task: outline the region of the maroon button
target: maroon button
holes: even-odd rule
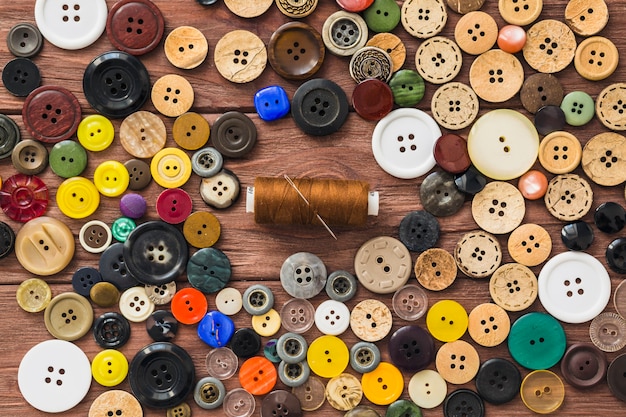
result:
[[[336,0],[337,4],[342,8],[347,11],[355,13],[360,12],[366,9],[371,6],[374,0]]]
[[[178,224],[183,222],[192,212],[192,199],[186,191],[178,188],[174,188],[170,189],[167,189],[160,193],[156,201],[156,209],[159,216],[165,222],[172,224]]]
[[[465,172],[469,167],[471,163],[467,147],[467,143],[465,139],[455,134],[445,134],[436,141],[433,152],[435,160],[442,169],[453,174],[457,174]]]
[[[107,23],[106,27],[107,35],[112,44],[118,49],[133,55],[142,55],[154,49],[159,43],[163,36],[165,24],[163,16],[160,10],[155,4],[148,0],[121,0],[113,5],[108,15]]]
[[[81,120],[81,108],[77,99],[71,92],[64,88],[53,86],[43,86],[36,89],[30,93],[23,104],[22,115],[25,126],[35,139],[48,143],[55,143],[70,138],[76,131]]]
[[[24,222],[24,223],[42,215],[46,210],[48,203],[48,189],[41,179],[36,176],[31,176],[23,174],[16,174],[5,180],[0,191],[0,206],[7,216],[15,221]]]
[[[569,384],[577,388],[585,388],[593,386],[604,380],[606,375],[608,363],[605,354],[592,344],[577,343],[570,346],[565,353],[561,362],[561,371],[564,377]]]
[[[352,95],[352,103],[355,110],[363,119],[377,121],[381,119],[391,111],[394,103],[392,90],[386,83],[377,79],[366,79],[358,84],[355,88]]]

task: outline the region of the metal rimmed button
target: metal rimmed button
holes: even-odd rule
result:
[[[389,85],[382,81],[373,79],[367,79],[361,82],[354,88],[352,96],[352,104],[356,112],[364,119],[369,120],[377,121],[384,117],[392,110],[394,101],[393,97],[393,93]]]
[[[294,120],[300,129],[308,134],[316,136],[322,136],[329,135],[339,130],[344,123],[347,117],[349,108],[348,100],[344,91],[338,85],[331,81],[326,79],[312,79],[304,83],[298,88],[294,94],[291,107],[291,114]]]
[[[23,226],[16,235],[15,246],[15,255],[22,266],[27,270],[35,274],[45,276],[57,273],[64,269],[69,263],[74,255],[75,245],[73,234],[66,224],[51,217],[42,216],[31,220]]]
[[[539,370],[529,373],[523,380],[520,389],[520,395],[523,402],[527,408],[534,412],[541,414],[548,414],[557,410],[563,402],[565,395],[565,388],[559,376],[552,372],[547,370]]]
[[[626,119],[624,115],[626,108],[626,83],[616,83],[608,86],[603,90],[601,91],[596,100],[596,114],[603,125],[612,130],[617,130],[619,131],[626,130]]]
[[[400,70],[404,64],[406,59],[406,48],[401,39],[392,33],[379,33],[370,38],[367,42],[365,46],[375,46],[387,52],[391,58],[393,63],[393,72]]]
[[[214,50],[214,60],[216,68],[221,75],[228,80],[235,83],[247,83],[259,77],[265,68],[267,63],[267,51],[263,42],[258,36],[251,32],[243,30],[235,30],[224,35],[217,43]]]
[[[145,111],[137,111],[124,119],[120,126],[119,134],[120,142],[125,151],[137,158],[151,158],[164,147],[166,140],[166,130],[164,122],[155,114]]]
[[[257,133],[256,127],[249,117],[242,113],[233,111],[222,114],[214,123],[212,133],[212,142],[214,147],[224,156],[236,158],[242,157],[249,153],[256,143]]]
[[[417,280],[423,287],[432,291],[440,291],[452,285],[456,278],[456,274],[457,270],[455,261],[452,255],[444,249],[438,248],[431,248],[421,253],[415,262],[414,270]]]
[[[131,287],[122,293],[119,300],[119,307],[121,312],[125,318],[132,322],[143,322],[151,315],[155,307],[154,303],[149,299],[143,287]]]
[[[170,224],[179,224],[185,221],[192,212],[193,210],[191,196],[184,190],[180,188],[168,188],[160,193],[156,200],[156,209],[157,213],[162,220]]]
[[[168,408],[166,412],[166,416],[169,417],[191,417],[191,409],[189,405],[187,403],[183,402],[173,407]]]
[[[10,29],[7,38],[7,45],[11,53],[16,56],[28,58],[37,55],[40,51],[43,45],[43,38],[38,28],[30,23],[24,22],[17,24]]]
[[[186,267],[188,280],[194,288],[201,290],[204,293],[215,293],[225,287],[231,277],[231,263],[227,256],[221,250],[214,248],[202,248],[196,252],[190,257]]]
[[[506,22],[513,25],[524,26],[529,25],[537,19],[541,13],[543,6],[543,0],[521,0],[521,2],[513,0],[499,0],[498,7],[500,14]]]
[[[325,50],[321,35],[312,27],[302,22],[288,22],[277,29],[271,36],[268,47],[269,52],[268,56],[270,64],[276,73],[285,79],[296,80],[300,80],[309,78],[319,70],[324,60]]]
[[[91,364],[92,374],[95,381],[101,385],[106,387],[110,387],[118,385],[125,379],[128,372],[128,362],[124,354],[117,350],[113,349],[105,349],[107,350],[100,351],[93,359]]]
[[[207,143],[210,133],[210,127],[208,121],[200,114],[192,112],[188,112],[177,117],[172,128],[172,135],[176,143],[182,148],[188,150],[196,150],[202,147]]]
[[[622,183],[626,180],[626,174],[623,173],[626,168],[626,137],[614,132],[604,132],[594,136],[585,144],[582,154],[582,165],[583,169],[589,178],[597,184],[605,186],[613,186]]]
[[[169,33],[164,43],[164,49],[166,57],[171,64],[178,68],[185,69],[192,69],[197,67],[205,61],[209,48],[207,40],[201,31],[191,26],[181,26],[176,28]]]
[[[615,352],[620,350],[626,346],[626,320],[617,314],[610,312],[604,312],[595,317],[591,323],[589,329],[590,338],[593,344],[601,350],[605,352]]]
[[[583,40],[577,47],[574,59],[574,65],[577,71],[582,77],[593,81],[597,81],[605,79],[612,75],[617,68],[619,60],[619,53],[617,48],[612,41],[604,37],[599,36],[595,36]]]
[[[89,409],[88,417],[96,417],[104,415],[126,415],[137,416],[139,417],[143,415],[143,411],[139,402],[132,394],[122,390],[110,390],[102,393],[94,400]],[[181,415],[180,417],[185,417]]]
[[[505,359],[499,358],[491,358],[482,363],[477,374],[475,383],[478,392],[483,399],[488,402],[494,404],[502,404],[513,400],[519,392],[521,381],[521,376],[517,367],[511,362]]]
[[[399,398],[404,388],[404,382],[402,374],[400,370],[392,364],[387,362],[380,362],[377,368],[370,372],[362,375],[361,382],[364,396],[371,402],[377,405],[389,405]]]
[[[582,147],[579,140],[573,134],[563,131],[558,131],[551,133],[543,138],[539,146],[538,157],[541,164],[548,172],[555,174],[563,174],[571,172],[578,166],[582,158]]]
[[[397,366],[405,370],[412,371],[419,371],[424,369],[432,363],[435,358],[435,352],[434,340],[430,334],[420,326],[415,325],[401,327],[392,334],[389,340],[388,349],[391,361]]]
[[[193,88],[189,82],[183,77],[176,74],[166,74],[154,82],[151,92],[151,100],[156,109],[162,114],[169,117],[177,117],[187,112],[193,104],[194,98],[194,93]]]
[[[552,242],[549,234],[542,226],[531,223],[521,225],[510,234],[507,245],[509,253],[513,260],[523,265],[531,267],[539,265],[549,257],[552,247]]]
[[[118,49],[133,55],[142,55],[147,53],[156,48],[163,36],[165,25],[164,18],[158,6],[147,0],[121,0],[114,4],[108,14],[106,27],[107,35],[112,44]]]
[[[411,257],[409,252],[401,242],[391,237],[386,237],[382,236],[369,240],[362,245],[356,254],[354,263],[355,271],[360,283],[367,289],[375,293],[384,294],[391,293],[404,285],[410,276],[411,270]]]
[[[408,392],[411,399],[414,402],[421,408],[431,409],[440,405],[444,400],[447,394],[447,386],[446,382],[439,373],[433,370],[427,369],[414,374],[411,378],[408,385]]]
[[[318,330],[324,334],[331,335],[340,335],[350,326],[350,311],[345,304],[334,300],[325,300],[316,309],[314,317],[315,324]]]
[[[291,333],[284,333],[278,340],[276,345],[277,347],[277,354],[285,363],[296,363],[300,362],[306,358],[306,355],[308,344],[305,338],[299,334]],[[258,315],[253,317],[259,317]]]
[[[443,84],[452,80],[459,74],[462,64],[462,54],[460,49],[455,42],[445,37],[438,36],[428,39],[419,45],[415,55],[415,62],[418,73],[427,81],[436,84]],[[408,1],[402,4],[406,5],[412,1]]]
[[[35,89],[40,86],[41,80],[40,72],[36,64],[29,59],[25,58],[15,58],[7,63],[2,70],[2,81],[5,87],[12,94],[19,97],[26,97]]]
[[[594,35],[601,31],[605,27],[608,22],[609,16],[609,11],[607,5],[604,0],[594,0],[588,1],[575,0],[567,2],[564,14],[566,24],[571,28],[573,32],[581,36],[589,36]]]
[[[598,384],[605,379],[608,363],[605,354],[597,348],[592,345],[583,343],[575,343],[569,347],[565,353],[561,362],[561,372],[564,378],[568,383],[576,388],[583,389],[594,386]]]
[[[84,297],[73,292],[65,292],[54,297],[47,306],[44,313],[44,320],[46,327],[50,334],[58,339],[71,341],[79,339],[87,333],[91,328],[93,321],[93,310],[88,300]]]
[[[479,101],[475,92],[468,86],[462,83],[456,82],[449,82],[438,88],[433,95],[431,103],[431,108],[433,117],[442,127],[452,130],[459,130],[469,126],[476,119],[479,109]]]
[[[325,386],[321,379],[314,376],[310,376],[305,383],[297,387],[292,387],[292,392],[299,400],[303,411],[314,411],[320,408],[325,403]]]
[[[0,189],[0,207],[10,219],[23,223],[27,222],[44,214],[47,208],[49,192],[47,187],[39,177],[32,175],[16,174],[6,179]]]
[[[165,188],[174,188],[183,186],[187,182],[191,175],[192,171],[190,158],[185,152],[178,148],[162,148],[153,158],[150,165],[150,171],[153,178],[159,185]]]
[[[350,350],[350,365],[355,371],[362,374],[373,371],[377,367],[381,360],[381,354],[379,348],[374,343],[361,341],[363,342],[358,342],[353,345]]]
[[[383,50],[379,48],[370,46],[366,46],[356,51],[352,56],[349,68],[351,76],[355,82],[359,83],[367,79],[372,78],[378,79],[385,82],[389,81],[392,75],[392,70],[393,64],[390,56]]]
[[[366,23],[360,15],[340,10],[330,15],[325,21],[322,30],[322,39],[327,49],[332,53],[339,56],[350,56],[365,45],[367,40],[368,27]]]
[[[341,411],[347,411],[352,409],[360,403],[363,396],[363,392],[360,381],[356,377],[351,374],[343,373],[330,379],[326,385],[325,390],[325,396],[329,404],[335,409]]]
[[[539,72],[546,73],[555,73],[560,71],[567,67],[574,58],[576,47],[576,40],[574,34],[569,27],[560,21],[549,19],[545,19],[533,25],[527,32],[527,40],[523,49],[523,54],[526,61],[530,66]]]
[[[473,62],[470,69],[470,85],[479,97],[486,101],[494,103],[500,103],[509,100],[521,89],[524,79],[524,75],[523,68],[520,61],[513,55],[498,49],[494,49],[483,53],[476,58]]]
[[[498,35],[498,27],[496,21],[489,14],[479,11],[474,11],[463,15],[456,24],[454,34],[456,42],[463,51],[469,54],[478,55],[488,51],[496,42]]]
[[[519,190],[514,186],[508,183],[500,181],[495,181],[486,185],[484,189],[475,196],[472,202],[472,215],[477,224],[483,229],[490,233],[499,234],[509,233],[519,226],[522,221],[526,211],[524,198]]]
[[[52,297],[51,294],[51,290],[49,286],[44,280],[37,278],[31,278],[23,281],[19,286],[16,292],[16,299],[19,306],[25,311],[33,313],[41,311],[45,309],[49,303]]]
[[[454,252],[454,258],[459,269],[466,275],[472,278],[484,278],[490,276],[500,265],[502,261],[502,253],[500,245],[496,237],[486,232],[478,230],[469,232],[462,236],[457,243]]]
[[[314,323],[315,309],[311,303],[308,300],[299,298],[293,298],[284,303],[280,311],[280,316],[283,328],[289,332],[293,332],[299,334],[304,333],[310,329]]]
[[[48,86],[41,86],[31,92],[26,99],[22,108],[22,115],[24,124],[26,128],[33,136],[37,140],[48,143],[55,143],[70,138],[76,131],[81,119],[81,110],[80,105],[76,97],[68,90],[62,87]]]
[[[349,272],[342,270],[337,270],[328,275],[325,289],[327,294],[330,298],[338,301],[345,302],[353,298],[357,290],[357,279]]]
[[[489,303],[484,303],[475,307],[469,314],[468,331],[473,340],[481,346],[492,347],[497,346],[503,342],[508,336],[510,328],[510,320],[506,311],[502,308],[495,304]]]
[[[242,296],[240,292],[236,289],[231,287],[227,287],[218,292],[215,298],[215,303],[217,308],[220,312],[229,316],[234,315],[240,311],[243,306]]]
[[[478,394],[471,390],[467,389],[457,389],[450,394],[445,400],[443,408],[445,417],[454,417],[460,413],[468,417],[483,417],[485,412],[484,408],[483,399]]]
[[[100,253],[107,249],[112,240],[112,234],[108,225],[98,220],[91,220],[82,226],[79,232],[79,241],[83,249],[91,253]]]
[[[564,174],[555,176],[548,184],[548,189],[544,198],[545,205],[550,213],[559,220],[568,221],[579,220],[588,213],[591,208],[593,197],[593,190],[585,179],[575,174]]]
[[[428,298],[426,293],[421,288],[416,285],[409,284],[404,286],[396,291],[392,299],[392,307],[395,313],[402,319],[410,321],[417,320],[425,314],[428,307]]]
[[[318,294],[324,287],[326,283],[326,269],[324,264],[319,257],[307,252],[299,252],[292,255],[286,259],[281,267],[280,274],[281,284],[287,293],[293,297],[306,299],[311,298]]]
[[[382,302],[376,299],[365,299],[354,306],[350,314],[350,327],[354,334],[360,339],[369,342],[376,342],[383,339],[391,331],[393,318],[390,309]]]
[[[508,339],[508,345],[509,351],[513,359],[519,364],[529,369],[537,370],[540,369],[547,369],[555,365],[562,357],[566,348],[566,335],[564,330],[560,323],[552,316],[544,313],[532,312],[524,315],[517,319],[511,327]]]
[[[441,300],[431,306],[426,317],[426,323],[429,331],[434,338],[443,342],[451,342],[459,339],[466,332],[468,325],[468,316],[466,311],[460,303],[452,300]]]
[[[178,322],[170,311],[162,310],[156,310],[145,320],[146,326],[146,330],[151,339],[157,342],[166,341],[170,341],[175,338],[178,330]]]
[[[429,0],[421,2],[416,0],[409,0],[403,3],[401,10],[401,22],[406,31],[411,35],[415,37],[424,39],[429,38],[439,33],[444,27],[447,21],[447,11],[446,6],[442,0]]]
[[[527,77],[522,85],[520,92],[521,103],[526,110],[533,114],[542,107],[546,105],[560,105],[564,95],[563,88],[557,77],[550,74],[537,73]]]
[[[228,391],[225,397],[223,405],[223,411],[227,417],[250,417],[254,412],[256,403],[253,395],[242,388],[236,388]]]
[[[437,217],[443,217],[453,215],[461,209],[465,201],[465,194],[458,190],[454,181],[454,176],[450,173],[442,171],[435,171],[427,176],[422,182],[420,186],[420,199],[425,210]]]
[[[232,172],[226,169],[222,169],[220,172],[213,176],[208,178],[203,178],[200,185],[200,195],[203,201],[208,205],[217,209],[225,209],[231,206],[239,198],[240,188],[240,183],[236,175]]]
[[[216,243],[220,236],[221,230],[221,226],[219,220],[212,213],[203,211],[196,211],[187,217],[183,226],[183,234],[188,243],[193,246],[199,248],[207,248],[212,246]]]
[[[116,312],[107,312],[95,319],[92,332],[95,342],[101,347],[106,349],[110,348],[112,349],[121,347],[129,340],[131,329],[128,320],[120,314]]]

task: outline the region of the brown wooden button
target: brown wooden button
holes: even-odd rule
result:
[[[610,129],[619,131],[626,130],[626,83],[616,83],[608,86],[599,94],[596,100],[596,114],[603,125]]]
[[[560,220],[567,221],[572,221],[579,220],[587,214],[591,207],[593,199],[593,192],[588,182],[579,176],[574,174],[565,174],[554,177],[548,184],[548,189],[544,198],[545,204],[549,212],[555,217]]]
[[[183,235],[189,244],[197,248],[207,248],[213,246],[219,239],[221,232],[221,226],[219,221],[216,216],[209,212],[201,211],[197,211],[189,215],[185,221],[183,227]]]
[[[557,78],[550,74],[537,73],[528,77],[524,82],[520,91],[520,97],[523,107],[532,114],[536,113],[540,108],[549,105],[559,106],[563,100],[564,94],[563,87]]]
[[[586,143],[582,153],[582,165],[583,169],[589,178],[597,184],[605,186],[612,186],[620,184],[626,180],[626,138],[618,133],[610,132],[604,132],[593,137]]]
[[[188,112],[179,116],[175,121],[172,128],[172,136],[176,143],[182,148],[188,150],[196,150],[202,148],[207,142],[210,135],[210,127],[208,121],[200,114],[192,112]]]
[[[609,16],[608,8],[604,0],[570,0],[565,9],[565,21],[573,32],[581,36],[591,36],[597,34],[605,27],[608,22]]]
[[[248,0],[223,0],[224,3],[229,10],[236,15],[240,17],[247,18],[252,18],[260,16],[268,10],[274,2],[274,0],[258,0],[252,2]]]
[[[167,74],[158,79],[153,85],[151,95],[152,102],[156,109],[162,114],[169,117],[177,117],[188,111],[192,106],[194,99],[194,93],[193,88],[189,82],[181,76],[176,74]]]
[[[508,240],[508,250],[511,257],[517,262],[523,265],[531,267],[539,265],[549,257],[552,247],[552,242],[549,233],[541,226],[536,224],[528,223],[520,226],[511,233]]]
[[[11,152],[11,157],[14,168],[19,172],[28,175],[34,175],[39,173],[45,169],[48,164],[48,151],[40,142],[28,139],[18,142]]]
[[[475,11],[466,14],[456,23],[454,35],[456,42],[461,49],[468,54],[477,55],[481,54],[489,50],[496,42],[498,35],[498,27],[496,22],[493,17],[486,13],[481,11]]]
[[[467,13],[479,10],[484,4],[485,0],[446,0],[448,7],[455,12],[461,14],[467,14]]]
[[[166,130],[165,125],[161,119],[156,115],[150,112],[144,111],[138,111],[125,118],[120,126],[119,134],[120,142],[125,150],[131,155],[138,158],[150,158],[164,147],[166,140]]]
[[[352,310],[350,316],[350,327],[354,334],[360,339],[369,342],[376,342],[385,338],[391,329],[393,320],[391,311],[382,301],[375,299],[367,299],[358,303]]]
[[[525,215],[525,204],[524,199],[520,191],[514,186],[508,183],[499,181],[488,183],[482,191],[476,194],[472,202],[472,215],[477,224],[485,231],[496,234],[502,234],[510,232],[520,225]]]
[[[498,49],[494,49],[486,52],[478,56],[471,65],[469,76],[470,84],[478,96],[484,100],[489,102],[498,103],[503,102],[513,97],[521,89],[524,79],[524,73],[523,68],[519,60],[513,55]]]
[[[440,291],[450,286],[455,281],[457,270],[454,258],[450,253],[443,249],[439,248],[431,248],[421,253],[416,261],[414,269],[418,282],[425,288],[434,291]]]
[[[163,16],[157,5],[148,0],[120,0],[114,4],[108,14],[106,27],[107,35],[112,44],[118,49],[133,55],[142,55],[147,53],[154,49],[159,43],[163,37],[165,25]]]
[[[403,3],[401,10],[401,22],[407,32],[412,36],[423,39],[429,38],[439,33],[444,27],[447,21],[447,11],[443,0],[408,0]]]
[[[498,7],[500,14],[507,23],[520,26],[525,26],[530,24],[536,20],[541,13],[543,6],[543,0],[499,0]]]
[[[25,127],[34,138],[40,141],[48,143],[56,143],[69,138],[75,133],[81,120],[82,111],[77,98],[68,90],[62,87],[50,86],[41,86],[31,92],[27,97],[22,108],[22,116]]]
[[[460,49],[453,40],[443,37],[434,37],[425,41],[418,47],[415,57],[415,62],[417,70],[424,79],[434,84],[443,84],[450,81],[456,77],[461,70],[462,62],[462,54]]]
[[[325,47],[320,34],[313,28],[307,24],[300,22],[289,22],[279,27],[272,35],[269,44],[269,61],[274,71],[284,78],[294,80],[300,80],[309,78],[319,70],[324,60],[325,52]]]
[[[449,82],[438,88],[433,95],[431,102],[431,107],[432,115],[439,125],[447,129],[454,130],[458,130],[463,129],[471,125],[477,117],[479,110],[479,100],[476,94],[470,87],[465,84],[457,82]]]
[[[501,307],[496,304],[490,303],[485,303],[477,306],[470,312],[468,320],[468,332],[473,340],[481,346],[490,347],[494,347],[499,345],[506,340],[510,330],[510,320],[506,311]]]
[[[527,40],[523,49],[523,54],[526,61],[530,66],[539,72],[546,73],[554,73],[562,70],[569,65],[574,58],[576,50],[576,40],[574,34],[568,26],[558,20],[547,19],[539,22],[532,26],[527,32]]]
[[[164,49],[166,57],[171,64],[178,68],[185,69],[192,69],[197,67],[205,61],[209,49],[207,40],[200,30],[189,26],[181,26],[174,29],[166,38],[164,45]]]
[[[286,16],[293,18],[301,18],[305,17],[309,15],[314,11],[318,4],[318,0],[274,0],[280,12]]]
[[[90,407],[88,417],[113,416],[123,416],[139,417],[143,416],[141,405],[137,399],[131,394],[122,390],[111,390],[109,391],[105,391],[96,398]]]
[[[482,230],[476,230],[464,234],[455,246],[454,257],[458,268],[467,276],[473,278],[484,278],[490,276],[500,265],[502,261],[502,254],[501,247],[496,237]]]
[[[491,297],[497,305],[508,311],[521,311],[531,306],[537,297],[538,293],[538,282],[536,277],[532,271],[526,266],[516,263],[509,263],[501,266],[495,271],[490,280],[489,288]]]
[[[575,53],[574,64],[577,72],[584,78],[593,81],[597,81],[605,79],[612,75],[616,69],[619,61],[619,53],[613,42],[604,37],[599,36],[595,36],[583,40],[578,46]]]
[[[222,76],[232,82],[239,83],[244,83],[249,82],[259,77],[265,68],[267,63],[267,51],[263,42],[258,36],[251,32],[243,30],[235,30],[224,35],[218,42],[214,51],[214,59],[217,70]]]
[[[124,163],[124,165],[129,173],[129,184],[128,189],[135,191],[140,190],[146,187],[150,183],[152,178],[150,170],[150,166],[146,162],[139,159],[132,159]]]
[[[563,131],[558,131],[548,134],[540,143],[538,157],[541,164],[548,172],[555,174],[563,174],[571,172],[578,167],[582,157],[582,147],[579,140],[573,134]]]
[[[465,384],[472,380],[478,372],[480,364],[480,360],[477,350],[470,344],[462,340],[457,340],[442,345],[437,354],[435,362],[437,370],[443,379],[452,384]]]
[[[393,65],[393,71],[394,73],[402,68],[406,59],[406,47],[400,38],[391,33],[379,33],[368,40],[365,46],[372,46],[377,47],[385,51],[391,58]]]
[[[393,65],[391,58],[385,51],[377,47],[365,46],[354,53],[351,59],[349,67],[350,74],[354,81],[359,83],[369,78],[375,78],[387,83],[391,77]]]

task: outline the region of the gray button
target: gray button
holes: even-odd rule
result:
[[[10,29],[7,39],[7,45],[12,54],[18,57],[32,57],[39,53],[43,45],[43,38],[37,27],[29,23],[19,23]]]
[[[352,274],[344,270],[337,270],[330,274],[327,279],[325,289],[327,294],[331,299],[342,302],[345,302],[353,298],[357,290],[357,280]]]
[[[289,332],[284,334],[278,339],[276,347],[277,349],[277,354],[281,360],[287,363],[297,363],[306,359],[308,344],[305,338],[298,334]]]
[[[465,194],[458,190],[455,183],[453,175],[442,171],[438,171],[432,173],[425,178],[420,188],[420,198],[425,210],[434,215],[440,217],[453,215],[461,209],[465,200]]]
[[[220,152],[216,149],[212,147],[205,147],[195,152],[192,157],[192,170],[198,175],[203,178],[211,177],[219,173],[223,165],[223,158]]]
[[[287,293],[293,297],[308,299],[314,297],[325,287],[327,275],[326,269],[324,264],[319,257],[307,252],[299,252],[292,255],[285,260],[281,268],[280,275],[281,284]]]
[[[374,343],[361,341],[353,345],[350,351],[350,365],[355,371],[362,374],[373,371],[379,364],[381,360],[381,354],[379,348]]]
[[[255,284],[246,289],[243,295],[243,307],[250,315],[262,315],[268,312],[274,306],[274,297],[272,291],[266,286],[259,284]]]

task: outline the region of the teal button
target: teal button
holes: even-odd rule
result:
[[[278,356],[277,349],[277,339],[270,339],[265,345],[263,351],[265,357],[269,360],[274,363],[278,363],[281,362],[281,358]]]
[[[397,26],[400,21],[401,15],[401,9],[395,0],[375,0],[370,7],[363,12],[363,17],[369,29],[375,32],[381,33],[384,32],[391,32]]]
[[[411,401],[402,399],[396,401],[389,405],[386,412],[385,417],[422,417],[422,412],[418,405]]]
[[[72,140],[65,140],[55,144],[49,154],[49,165],[54,173],[63,178],[69,178],[78,176],[83,172],[87,165],[87,152],[79,143]]]
[[[560,106],[565,114],[566,123],[572,126],[582,126],[589,122],[593,117],[595,113],[595,106],[593,98],[587,93],[580,91],[573,91],[564,97]]]
[[[190,257],[187,266],[187,274],[188,280],[192,286],[206,294],[214,293],[224,288],[229,281],[231,276],[231,265],[227,256],[220,250],[213,248],[204,248],[197,251],[194,255]]]
[[[566,336],[563,328],[559,322],[553,317],[544,313],[532,312],[518,318],[511,327],[508,339],[508,345],[509,351],[513,359],[520,365],[533,370],[545,370],[555,365],[563,357],[566,347]]]
[[[401,107],[413,107],[421,101],[424,95],[425,89],[425,85],[423,79],[416,71],[405,69],[396,72],[389,81],[389,85],[392,91],[394,102]]]
[[[125,217],[121,217],[115,220],[111,228],[112,234],[114,238],[120,242],[124,243],[127,239],[130,233],[136,228],[136,224],[131,218]]]

